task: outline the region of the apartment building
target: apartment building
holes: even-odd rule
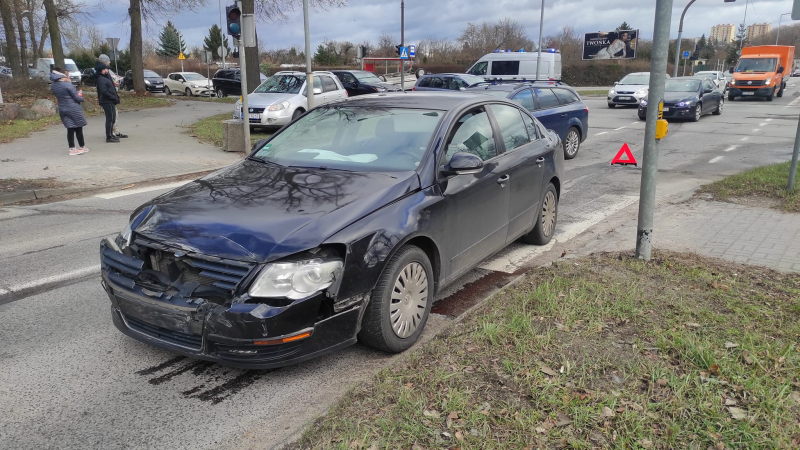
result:
[[[733,41],[735,37],[735,31],[736,27],[732,24],[720,24],[712,27],[709,37],[716,42],[725,43],[729,43]]]
[[[771,23],[762,23],[760,24],[752,24],[747,27],[746,38],[748,41],[752,41],[753,39],[770,33],[772,29]]]

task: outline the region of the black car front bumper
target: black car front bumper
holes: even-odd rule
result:
[[[730,86],[728,92],[728,96],[737,97],[741,96],[744,97],[769,97],[775,93],[775,86],[771,86],[759,88],[741,89],[734,86]]]
[[[687,107],[669,106],[664,105],[662,115],[663,119],[692,119],[695,114],[696,105]],[[638,109],[638,115],[641,119],[646,116],[647,106],[642,106],[640,105]]]
[[[133,281],[134,273],[143,270],[139,260],[116,252],[104,244],[101,248],[102,285],[110,299],[113,324],[123,333],[140,341],[194,358],[217,362],[227,366],[250,369],[269,369],[298,363],[355,344],[366,297],[362,295],[352,301],[353,305],[336,314],[326,308],[326,293],[319,293],[306,299],[290,302],[285,306],[271,306],[261,303],[211,302],[197,296],[185,296],[183,291],[169,295],[163,292],[148,289]]]

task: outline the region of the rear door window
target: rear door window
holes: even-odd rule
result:
[[[323,90],[325,92],[330,92],[337,91],[338,87],[331,77],[327,76],[321,76],[322,80]]]
[[[525,89],[512,97],[512,100],[518,103],[527,110],[532,111],[534,110],[534,103],[532,93],[530,89]]]
[[[560,103],[563,105],[573,103],[579,101],[578,97],[570,91],[566,89],[560,89],[556,88],[552,91],[556,93]]]
[[[419,82],[418,87],[430,87],[431,77],[425,77],[427,78],[422,78]]]
[[[431,87],[437,89],[446,89],[446,86],[444,80],[440,77],[433,77],[431,83]]]
[[[560,105],[559,100],[550,88],[535,88],[534,91],[536,94],[538,104],[536,109],[546,109],[556,107]]]
[[[531,142],[521,113],[517,108],[506,105],[492,104],[489,108],[497,121],[506,151],[510,151]]]
[[[520,62],[518,61],[492,61],[491,75],[519,75],[519,66]]]

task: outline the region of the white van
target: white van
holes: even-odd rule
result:
[[[534,80],[536,76],[536,69],[538,52],[513,52],[498,51],[486,55],[479,59],[466,73],[489,78],[508,79],[525,79]],[[562,75],[561,53],[553,49],[548,49],[541,52],[541,62],[542,66],[539,75],[539,80],[548,80],[561,81]]]
[[[50,83],[50,75],[51,71],[54,66],[54,58],[38,58],[36,68],[39,77]],[[81,85],[82,78],[81,73],[74,61],[71,59],[64,59],[65,67],[61,68],[66,71],[72,83],[77,86]]]

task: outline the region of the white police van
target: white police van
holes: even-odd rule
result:
[[[522,50],[515,52],[499,50],[488,54],[479,59],[466,73],[493,79],[521,79],[532,80],[536,79],[536,71],[538,52],[526,52]],[[539,80],[561,81],[562,75],[562,55],[556,49],[543,49],[541,56],[541,67],[539,75]]]

